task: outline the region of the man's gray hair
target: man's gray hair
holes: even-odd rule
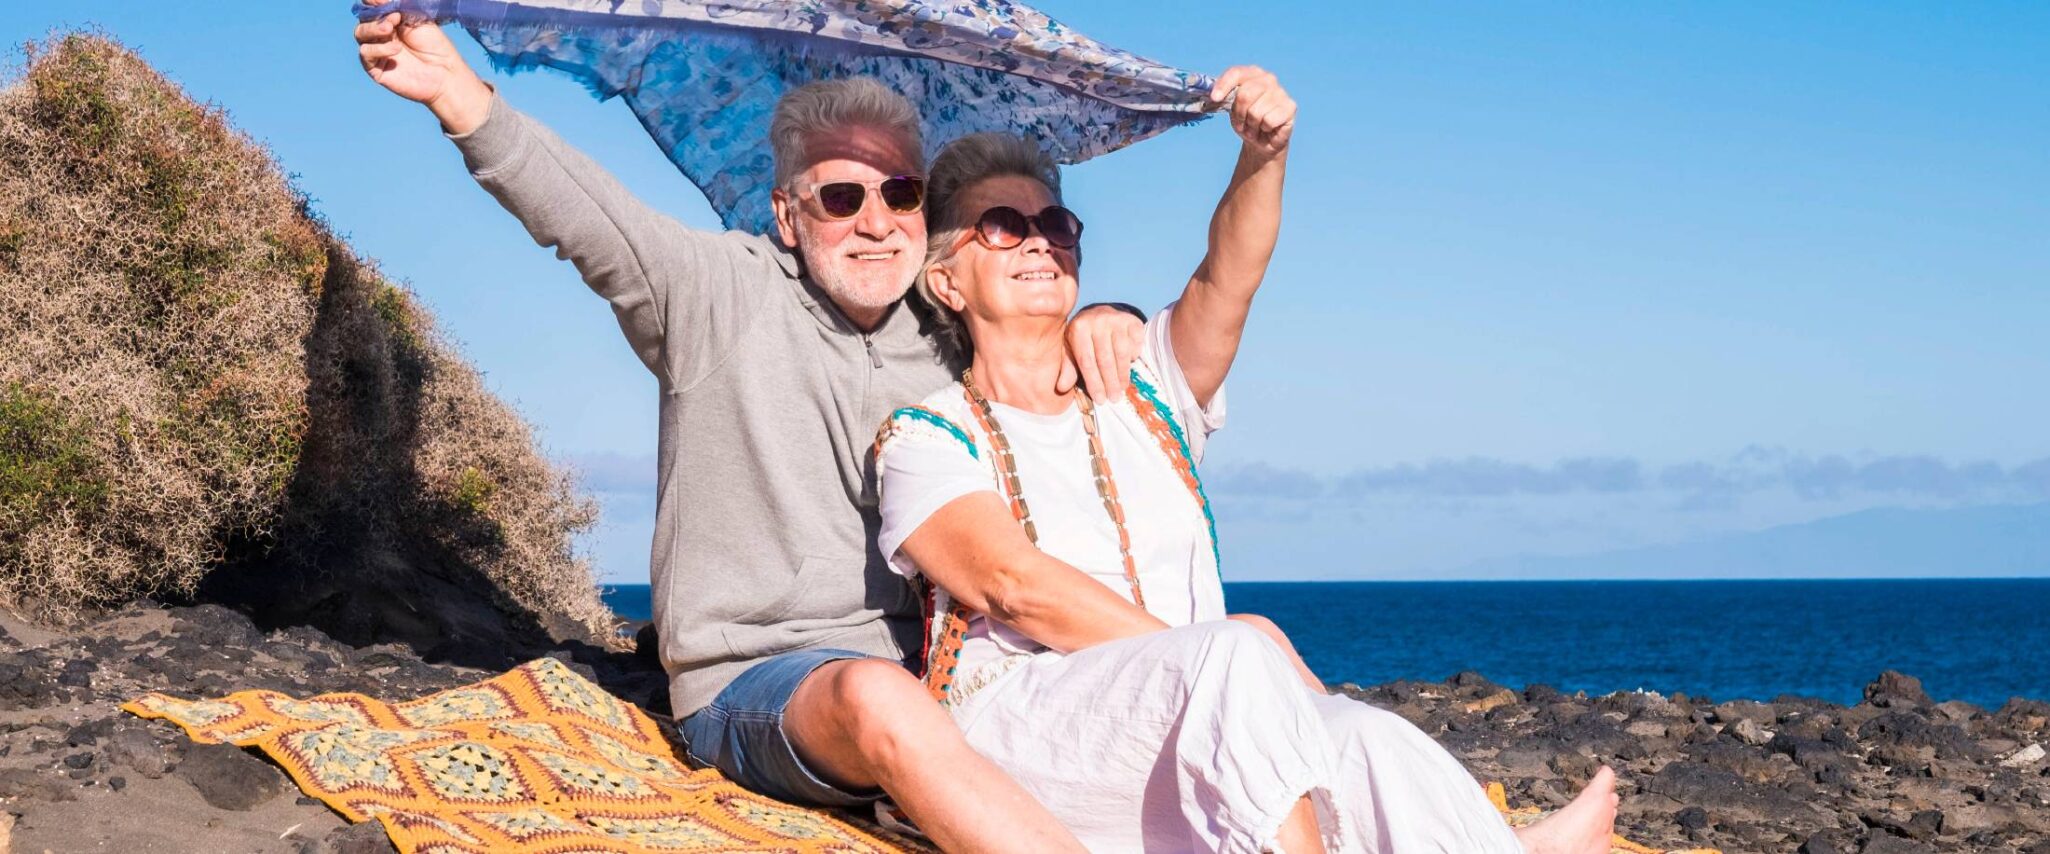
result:
[[[913,157],[923,156],[922,132],[918,112],[905,97],[872,78],[856,77],[813,82],[786,93],[777,103],[773,113],[770,136],[776,186],[787,187],[794,176],[810,165],[806,147],[813,138],[845,135],[849,127],[865,127],[892,131],[910,144]]]
[[[1020,176],[1036,180],[1047,188],[1056,204],[1062,202],[1059,165],[1035,142],[1022,136],[998,132],[985,132],[964,137],[947,144],[934,159],[927,179],[926,212],[929,239],[927,265],[948,260],[982,211],[956,210],[958,198],[963,191],[987,179],[1004,176]],[[973,350],[958,316],[934,295],[927,276],[921,273],[916,282],[917,293],[931,307],[942,330],[942,340],[954,345],[964,357]]]

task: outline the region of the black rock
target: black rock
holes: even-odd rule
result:
[[[194,745],[176,769],[176,775],[192,784],[209,804],[222,809],[247,810],[281,794],[287,786],[286,778],[279,769],[237,747],[227,744]]]
[[[1674,816],[1675,822],[1684,829],[1692,831],[1706,829],[1710,822],[1709,814],[1703,809],[1697,806],[1689,806],[1678,811]]]
[[[1826,834],[1809,837],[1797,850],[1796,854],[1838,854],[1842,851],[1834,838]]]
[[[1845,752],[1856,751],[1860,749],[1854,737],[1843,727],[1832,727],[1824,732],[1822,739],[1825,743]]]
[[[1906,823],[1910,836],[1916,839],[1933,839],[1942,832],[1946,822],[1946,817],[1942,810],[1930,809],[1915,812]]]
[[[1871,827],[1910,839],[1926,841],[1933,839],[1940,833],[1944,820],[1944,814],[1939,810],[1923,810],[1915,813],[1904,821],[1876,812],[1865,813],[1860,816],[1862,822]]]
[[[113,776],[108,779],[107,783],[110,788],[116,791],[124,789],[127,783],[125,777],[119,776]]]
[[[1637,738],[1626,733],[1619,725],[1605,717],[1597,715],[1586,715],[1569,722],[1560,724],[1554,729],[1553,736],[1575,747],[1591,751],[1596,755],[1623,755],[1633,748],[1640,746]]]
[[[295,625],[278,630],[272,634],[272,639],[294,643],[309,649],[320,650],[335,650],[341,646],[338,642],[319,628],[309,625]]]
[[[72,747],[95,746],[99,739],[111,732],[114,727],[114,719],[106,718],[80,724],[67,731],[65,737],[66,745]]]
[[[295,804],[302,806],[316,806],[322,803],[319,799],[308,796],[302,795],[295,799]]]
[[[668,685],[665,683],[649,691],[643,706],[650,712],[665,716],[673,716],[673,709]]]
[[[1446,681],[1462,698],[1473,699],[1496,693],[1504,689],[1477,672],[1463,670]]]
[[[1865,722],[1858,730],[1859,739],[1877,746],[1924,747],[1933,749],[1937,757],[1942,759],[1976,761],[1983,759],[1983,749],[1959,727],[1946,724],[1933,724],[1919,714],[1902,711],[1891,711]]]
[[[545,653],[545,657],[551,658],[561,662],[572,671],[586,679],[595,682],[600,681],[594,669],[589,665],[578,662],[574,653],[566,649],[556,649]]]
[[[1680,802],[1699,806],[1736,807],[1748,806],[1748,800],[1742,796],[1743,790],[1747,788],[1743,780],[1734,773],[1695,762],[1671,762],[1644,782],[1645,790],[1666,796]]]
[[[1924,844],[1884,833],[1874,833],[1859,850],[1859,854],[1935,854],[1935,850]]]
[[[1932,701],[1924,691],[1919,679],[1887,669],[1864,689],[1864,702],[1883,708],[1910,707],[1926,707],[1932,705]]]
[[[1705,745],[1691,746],[1685,750],[1689,757],[1708,766],[1729,771],[1748,781],[1767,782],[1776,780],[1783,776],[1788,769],[1783,763],[1775,762],[1770,755],[1729,740],[1724,740]]]
[[[170,754],[148,732],[140,729],[120,729],[105,738],[102,750],[110,763],[129,768],[147,778],[154,779],[161,778],[170,768]]]
[[[1993,714],[1994,719],[2003,726],[2012,730],[2033,731],[2041,730],[2050,725],[2050,702],[2014,697]]]
[[[658,667],[661,665],[659,656],[660,646],[658,631],[653,623],[650,622],[639,627],[635,634],[635,657],[644,663]]]
[[[57,686],[46,656],[37,651],[16,653],[0,653],[0,710],[38,708],[51,705],[63,699],[63,693]]]
[[[1814,770],[1815,781],[1820,784],[1833,787],[1845,787],[1854,783],[1853,773],[1848,767],[1837,765],[1825,765]]]
[[[319,850],[326,854],[396,854],[396,849],[379,821],[365,821],[334,830],[325,837]]]
[[[283,664],[302,669],[313,661],[313,653],[300,645],[274,640],[266,640],[257,647],[257,651]]]
[[[352,656],[352,663],[365,668],[374,668],[404,665],[418,660],[402,648],[392,645],[379,645],[361,649]]]
[[[65,766],[72,769],[88,769],[96,758],[94,753],[88,751],[74,754],[65,757],[62,761]]]
[[[204,604],[192,607],[172,609],[178,622],[178,633],[180,637],[194,641],[211,648],[250,648],[262,641],[263,635],[246,615],[232,609],[213,604]]]

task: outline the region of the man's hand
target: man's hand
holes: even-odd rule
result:
[[[429,22],[405,23],[401,14],[394,12],[354,28],[361,65],[374,81],[401,97],[429,106],[451,133],[466,133],[481,125],[489,113],[491,90],[474,72],[439,25]],[[392,0],[368,0],[373,5],[382,5]]]
[[[1124,310],[1107,305],[1094,305],[1084,309],[1067,324],[1066,335],[1071,364],[1063,369],[1059,391],[1066,392],[1079,379],[1085,390],[1096,402],[1109,402],[1123,398],[1129,383],[1130,367],[1139,355],[1144,339],[1144,325],[1140,320]]]
[[[1247,151],[1270,158],[1285,154],[1291,138],[1297,110],[1297,104],[1280,85],[1275,75],[1255,66],[1234,66],[1219,76],[1209,96],[1213,102],[1222,103],[1237,90],[1229,108],[1232,127],[1241,137]]]

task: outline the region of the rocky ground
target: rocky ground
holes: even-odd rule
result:
[[[170,607],[140,602],[94,623],[89,631],[75,636],[40,629],[0,612],[0,827],[0,841],[0,852],[265,852],[369,854],[394,850],[377,823],[350,826],[325,805],[300,794],[283,772],[256,753],[231,746],[194,744],[169,722],[142,720],[118,709],[120,703],[152,690],[196,698],[261,688],[303,697],[337,691],[361,692],[387,699],[408,699],[489,677],[496,671],[424,662],[406,646],[351,647],[306,626],[262,633],[243,615],[220,606]],[[611,653],[582,643],[516,657],[551,655],[641,706],[667,711],[666,687],[658,666],[627,654]],[[518,662],[506,654],[503,667]]]
[[[1343,691],[1400,713],[1434,735],[1483,779],[1505,781],[1513,804],[1562,805],[1602,762],[1619,770],[1624,797],[1620,830],[1640,841],[1671,847],[1714,846],[1729,852],[2050,852],[2050,704],[2018,699],[1993,712],[1957,702],[1933,703],[1913,678],[1887,673],[1867,688],[1865,701],[1850,708],[1789,696],[1768,703],[1630,693],[1590,698],[1535,686],[1518,692],[1463,673],[1444,683],[1402,682]],[[117,709],[119,703],[150,690],[205,697],[262,687],[300,696],[348,690],[401,700],[484,678],[495,671],[424,662],[405,646],[350,647],[304,626],[265,633],[240,614],[217,606],[171,607],[139,602],[74,635],[36,628],[0,613],[0,841],[0,852],[384,852],[392,848],[375,823],[350,827],[321,803],[301,796],[276,766],[238,747],[194,745],[169,723],[139,720]],[[555,655],[609,689],[660,714],[668,711],[660,669],[644,657],[570,644],[526,653]]]
[[[1865,688],[1864,701],[1849,707],[1788,695],[1766,702],[1624,692],[1595,698],[1565,694],[1538,684],[1517,692],[1467,672],[1442,683],[1398,682],[1364,689],[1347,685],[1341,691],[1397,712],[1436,737],[1481,779],[1504,781],[1512,805],[1562,806],[1604,762],[1617,770],[1623,798],[1618,830],[1636,841],[1663,847],[1716,847],[1728,852],[1800,852],[1804,854],[1909,854],[1913,852],[2011,852],[2050,854],[2050,766],[2043,743],[2050,740],[2050,703],[2016,698],[1994,712],[1961,702],[1932,702],[1915,678],[1888,671]]]

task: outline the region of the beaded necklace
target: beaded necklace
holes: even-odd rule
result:
[[[1117,532],[1124,573],[1134,600],[1143,610],[1145,603],[1131,549],[1126,519],[1101,439],[1093,403],[1086,394],[1079,394],[1078,404],[1090,454],[1092,476],[1103,505]],[[1037,531],[1022,491],[1011,446],[995,416],[990,403],[979,389],[970,368],[963,373],[963,391],[984,431],[989,435],[1000,472],[999,479],[1015,516],[1034,545],[1038,545]]]
[[[955,680],[959,656],[974,612],[954,601],[935,585],[925,584],[923,594],[927,630],[920,658],[925,664],[924,683],[934,699],[944,706],[957,702],[996,674],[980,673],[957,693]],[[1216,536],[1211,513],[1186,442],[1172,416],[1140,371],[1135,367],[1126,395],[1160,448],[1195,499],[1204,516],[1215,556]],[[974,381],[972,371],[963,372],[963,395],[986,436],[997,465],[997,485],[1031,542],[1038,545],[1037,529],[1022,491],[1010,442],[998,424],[990,404]],[[1101,499],[1117,531],[1126,578],[1135,604],[1145,605],[1131,549],[1125,515],[1101,440],[1093,402],[1084,394],[1078,403],[1089,444],[1092,472]]]

